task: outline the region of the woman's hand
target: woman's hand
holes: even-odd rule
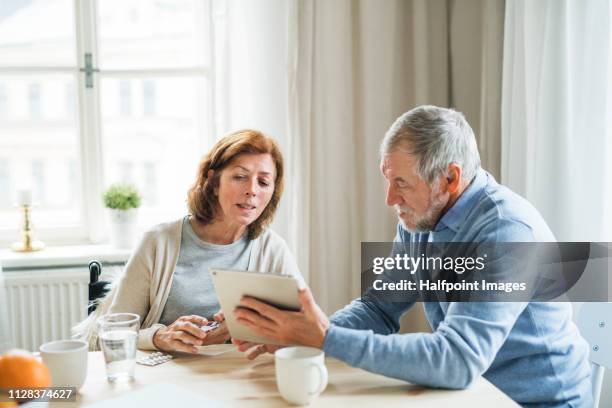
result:
[[[214,329],[207,332],[204,341],[202,345],[224,344],[230,337],[228,329],[226,323],[222,322],[218,327]]]
[[[155,334],[153,338],[153,343],[156,348],[165,352],[170,352],[179,351],[189,353],[197,353],[198,349],[194,346],[203,346],[205,339],[211,335],[200,328],[208,323],[208,319],[195,315],[180,317],[168,327],[160,328]]]
[[[213,317],[214,321],[219,322],[219,327],[207,332],[204,341],[203,345],[222,344],[226,342],[230,337],[229,333],[222,310],[220,310]]]

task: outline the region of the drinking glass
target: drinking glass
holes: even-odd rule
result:
[[[99,328],[98,332],[100,341],[106,364],[107,377],[110,382],[129,380],[134,380],[134,374],[138,333],[140,326],[140,316],[132,313],[114,313],[103,316],[98,322]]]

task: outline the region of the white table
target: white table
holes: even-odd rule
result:
[[[249,361],[231,345],[227,345],[229,352],[213,357],[181,355],[169,362],[153,367],[137,365],[135,382],[124,384],[107,383],[102,352],[89,352],[88,377],[75,403],[51,403],[50,406],[84,406],[153,384],[173,384],[187,390],[217,400],[228,406],[267,407],[284,407],[288,405],[281,397],[276,387],[273,355],[264,355],[253,361]],[[438,407],[442,406],[465,407],[493,407],[497,408],[518,407],[516,403],[483,378],[478,379],[469,389],[459,391],[431,389],[388,378],[351,367],[337,360],[328,358],[326,364],[329,371],[329,383],[325,392],[318,397],[311,406],[324,407],[361,407],[372,406],[389,408],[396,407]]]

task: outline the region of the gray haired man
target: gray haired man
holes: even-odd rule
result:
[[[571,306],[565,303],[525,302],[425,302],[424,309],[433,333],[398,334],[400,317],[411,308],[417,299],[400,302],[385,302],[366,294],[328,318],[315,303],[309,290],[304,288],[300,294],[303,309],[299,312],[282,311],[251,298],[244,298],[241,305],[234,313],[242,323],[256,331],[283,344],[298,344],[321,348],[329,355],[366,370],[428,386],[458,389],[468,387],[477,377],[482,375],[520,404],[527,406],[566,407],[590,407],[592,403],[588,349],[571,320]],[[482,168],[473,132],[462,114],[454,110],[431,106],[420,106],[400,116],[386,134],[381,146],[381,170],[387,182],[386,203],[396,209],[399,220],[396,238],[397,242],[460,242],[489,243],[554,241],[554,236],[537,210],[524,199],[498,183]],[[241,351],[249,350],[251,358],[272,348],[237,342]]]

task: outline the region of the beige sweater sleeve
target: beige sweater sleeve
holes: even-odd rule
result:
[[[149,312],[150,305],[151,281],[155,248],[155,238],[152,232],[148,232],[144,236],[126,265],[123,276],[118,284],[117,291],[114,297],[113,302],[109,309],[110,313],[128,312],[138,314],[142,325],[145,318]],[[139,332],[138,341],[138,348],[145,350],[155,350],[152,340],[155,333],[162,325],[154,325],[148,328],[141,328]]]
[[[283,238],[272,230],[267,230],[261,238],[260,244],[261,248],[260,256],[257,257],[256,264],[254,270],[261,272],[266,272],[295,277],[299,282],[301,287],[307,286],[300,272],[296,261]]]

